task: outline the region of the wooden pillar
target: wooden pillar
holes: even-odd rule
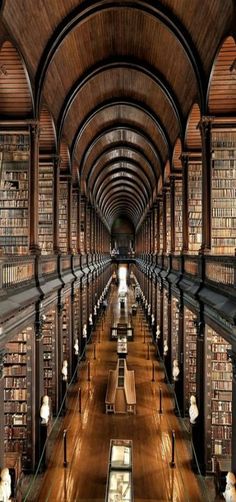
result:
[[[176,395],[178,403],[181,417],[184,417],[184,379],[187,378],[187,375],[184,375],[184,312],[183,299],[181,294],[179,301],[179,319],[178,342],[178,358],[180,373],[179,372],[178,384],[176,387]]]
[[[77,250],[78,254],[81,254],[81,202],[80,189],[79,188],[78,193],[77,214]]]
[[[29,212],[30,216],[29,221],[29,249],[32,254],[40,254],[40,248],[38,244],[38,222],[39,218],[38,211],[38,202],[39,196],[38,192],[39,188],[39,126],[37,122],[30,124],[29,128],[30,130],[30,158],[29,181]]]
[[[170,178],[170,209],[171,229],[171,241],[170,252],[173,254],[175,251],[175,177],[172,175]]]
[[[206,469],[206,450],[207,440],[206,436],[205,403],[206,396],[205,395],[205,388],[206,384],[205,379],[205,363],[206,351],[205,344],[204,327],[202,308],[201,309],[201,313],[198,318],[197,323],[197,344],[196,351],[197,355],[196,366],[196,392],[197,404],[199,412],[199,415],[196,421],[196,424],[192,426],[192,439],[194,447],[197,457],[200,469],[202,474],[205,475]],[[196,469],[196,464],[193,456],[192,466],[195,471]]]
[[[183,253],[187,252],[189,248],[189,236],[188,215],[188,171],[189,159],[188,155],[184,154],[182,154],[181,159],[182,163],[183,177],[183,209],[182,213],[183,221],[183,247],[182,249]]]
[[[2,404],[0,411],[0,430],[4,432],[4,404],[3,406],[4,400],[4,364],[5,350],[0,350],[0,401]],[[4,434],[1,434],[0,447],[0,469],[1,469],[5,467],[4,462]]]
[[[72,180],[71,176],[69,177],[68,178],[68,202],[67,221],[67,252],[68,254],[72,254],[73,250],[72,252]]]
[[[228,356],[232,364],[232,370],[233,374],[232,383],[232,438],[231,443],[232,447],[231,464],[231,471],[236,474],[236,351],[230,350],[228,352]]]
[[[201,133],[202,145],[202,242],[201,251],[206,253],[210,251],[211,247],[211,164],[212,158],[211,135],[212,117],[202,117],[199,125]]]
[[[167,243],[167,238],[166,231],[167,233],[166,216],[166,188],[164,188],[163,191],[163,253],[166,253]]]
[[[53,161],[53,241],[54,239],[53,245],[53,249],[55,254],[60,254],[59,237],[59,182],[60,168],[60,164],[61,160],[59,156],[54,156]]]

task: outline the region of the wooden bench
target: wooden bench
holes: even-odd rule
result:
[[[115,399],[117,383],[117,369],[115,370],[109,370],[107,388],[105,400],[106,409],[106,413],[111,412],[115,412],[115,407],[114,409],[115,403]]]
[[[127,407],[127,412],[130,413],[136,413],[136,397],[135,382],[135,378],[134,371],[132,370],[127,370],[126,368],[125,388],[125,392]]]
[[[116,370],[109,370],[107,388],[105,400],[106,413],[110,412],[117,413],[136,413],[136,402],[135,379],[134,370],[128,370],[126,364],[125,358],[119,358],[117,362]]]

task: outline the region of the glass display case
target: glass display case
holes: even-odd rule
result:
[[[116,440],[112,439],[110,443],[109,463],[108,470],[106,493],[106,502],[133,502],[132,466],[132,440]]]

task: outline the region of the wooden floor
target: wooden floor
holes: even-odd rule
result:
[[[173,412],[173,401],[163,380],[164,375],[160,363],[157,363],[154,352],[154,346],[150,344],[150,359],[147,358],[147,342],[151,342],[151,338],[146,329],[145,344],[141,308],[133,318],[134,328],[134,341],[128,343],[127,367],[135,371],[137,406],[137,415],[119,415],[105,414],[105,399],[108,370],[115,369],[117,358],[115,341],[109,341],[109,332],[112,319],[120,314],[116,287],[112,286],[112,291],[105,319],[98,324],[91,343],[87,348],[87,359],[81,366],[78,382],[70,393],[67,403],[68,411],[63,421],[59,435],[37,496],[37,498],[32,490],[26,500],[52,501],[69,501],[104,502],[110,438],[125,438],[133,440],[133,468],[134,498],[135,502],[143,502],[172,501],[177,502],[190,501],[195,502],[209,500],[206,492],[190,469],[189,443],[186,439],[186,433],[182,430],[178,419]],[[171,429],[176,431],[176,468],[170,468],[171,452]],[[62,437],[64,429],[67,429],[67,454],[68,464],[67,468],[63,467],[63,442]],[[163,389],[163,414],[159,413],[159,387]],[[79,413],[78,392],[80,386],[82,390],[82,414]],[[133,301],[133,294],[130,290],[126,308],[130,308]],[[91,381],[87,382],[87,367],[89,359],[91,368]],[[152,364],[155,360],[155,382],[152,382]],[[94,342],[97,348],[94,354]]]

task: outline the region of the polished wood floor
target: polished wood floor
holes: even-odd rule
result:
[[[135,370],[137,405],[137,415],[119,415],[105,414],[105,399],[108,371],[115,368],[117,359],[116,342],[109,340],[110,327],[114,318],[119,316],[119,306],[116,287],[112,285],[112,290],[107,311],[103,320],[98,323],[92,338],[92,343],[87,346],[87,357],[80,370],[78,381],[73,387],[67,401],[68,411],[63,421],[37,497],[32,490],[27,500],[52,501],[63,501],[104,502],[105,494],[110,439],[125,438],[133,440],[133,481],[135,502],[143,502],[172,501],[177,502],[190,501],[195,502],[209,500],[207,493],[195,475],[191,472],[190,463],[189,443],[178,419],[173,412],[173,401],[164,382],[164,376],[160,363],[156,362],[154,345],[150,345],[150,358],[148,359],[148,342],[152,342],[146,326],[144,344],[144,322],[140,306],[137,315],[132,318],[134,326],[134,341],[128,343],[127,367]],[[170,468],[171,454],[171,430],[175,430],[176,442],[175,468]],[[67,454],[68,466],[63,468],[63,429],[67,429]],[[159,413],[159,388],[163,390],[163,414]],[[79,386],[82,391],[82,409],[79,413],[78,392]],[[126,309],[130,309],[133,299],[133,293],[129,291]],[[87,380],[87,366],[90,360],[91,382]],[[155,381],[152,381],[152,364],[155,360]]]

